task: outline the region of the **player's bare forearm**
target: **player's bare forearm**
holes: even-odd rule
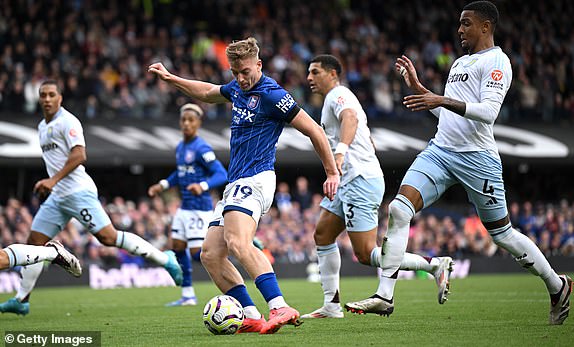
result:
[[[80,165],[84,163],[87,159],[86,153],[84,148],[86,147],[80,146],[73,147],[63,168],[59,171],[53,176],[51,178],[56,181],[56,183],[65,177],[69,174]]]
[[[172,75],[173,77],[169,83],[185,94],[191,97],[207,103],[222,103],[229,101],[219,93],[220,86],[207,82],[192,80],[185,79],[178,76]]]
[[[223,103],[228,101],[220,92],[220,86],[211,83],[183,78],[169,72],[160,62],[149,65],[148,71],[158,76],[162,80],[168,83],[189,96],[207,103]]]
[[[424,94],[418,95],[409,95],[404,97],[403,103],[409,110],[414,111],[422,111],[434,109],[438,107],[443,107],[462,116],[466,113],[466,105],[464,102],[429,92]]]

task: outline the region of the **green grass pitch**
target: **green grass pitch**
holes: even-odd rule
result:
[[[527,274],[505,275],[472,275],[465,279],[454,279],[451,284],[452,294],[445,305],[438,305],[435,282],[431,280],[402,280],[398,282],[395,293],[395,311],[389,318],[372,315],[357,316],[345,312],[345,319],[306,320],[301,327],[286,326],[273,335],[244,334],[229,336],[213,336],[203,327],[202,312],[204,304],[219,291],[210,282],[196,282],[195,286],[199,301],[199,306],[167,308],[164,304],[179,297],[180,290],[174,287],[164,288],[95,290],[86,288],[40,289],[33,291],[30,314],[25,317],[8,314],[0,315],[0,330],[35,330],[102,331],[102,346],[352,346],[574,346],[574,314],[561,326],[548,326],[549,299],[543,283],[535,277]],[[287,302],[303,314],[318,308],[322,303],[321,285],[301,280],[279,280]],[[341,279],[341,298],[343,302],[361,299],[372,294],[376,288],[376,278],[359,277]],[[252,284],[248,283],[248,288],[260,310],[267,316],[267,306]],[[0,294],[0,300],[7,300],[12,295]]]

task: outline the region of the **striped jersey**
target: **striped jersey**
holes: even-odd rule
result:
[[[223,166],[216,157],[210,145],[200,137],[197,136],[187,142],[181,141],[176,148],[176,161],[177,169],[166,179],[171,186],[178,186],[180,190],[182,200],[181,209],[188,210],[192,210],[209,211],[213,209],[213,204],[211,196],[207,190],[200,195],[195,195],[186,189],[188,185],[194,183],[206,182],[211,189],[227,183],[227,172]]]
[[[301,109],[290,94],[280,86],[272,78],[262,75],[261,79],[249,91],[242,91],[235,79],[229,83],[221,86],[220,93],[232,103],[232,113],[230,146],[229,181],[232,182],[240,178],[251,177],[264,171],[274,170],[275,157],[277,143],[285,124],[291,121]]]

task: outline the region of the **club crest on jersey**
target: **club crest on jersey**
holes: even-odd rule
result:
[[[48,127],[47,132],[47,137],[50,138],[53,136],[53,129],[52,127]]]
[[[247,108],[250,109],[254,109],[258,106],[260,98],[260,96],[258,95],[252,95],[249,99],[247,104]]]
[[[185,154],[184,159],[186,163],[189,163],[193,161],[195,157],[195,152],[191,151],[186,151]]]

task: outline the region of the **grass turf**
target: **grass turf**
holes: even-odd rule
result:
[[[102,346],[236,346],[240,345],[261,346],[505,346],[574,346],[574,317],[570,317],[562,326],[548,326],[549,299],[544,284],[533,276],[526,274],[506,275],[473,275],[468,278],[452,280],[452,294],[446,304],[438,305],[435,281],[418,279],[399,281],[395,293],[395,311],[389,318],[372,315],[357,316],[345,312],[345,319],[330,319],[308,320],[300,327],[285,326],[275,335],[242,334],[231,336],[213,336],[203,327],[202,316],[203,305],[219,292],[210,282],[196,282],[195,286],[200,305],[192,307],[164,307],[165,303],[178,298],[180,293],[178,288],[163,288],[92,290],[88,288],[70,288],[38,289],[33,292],[30,314],[25,317],[8,314],[0,315],[0,331],[18,330],[47,331],[102,331]],[[323,303],[320,284],[297,280],[279,280],[282,290],[289,304],[304,314],[317,308]],[[341,279],[341,298],[343,302],[361,299],[372,294],[377,286],[376,278],[359,277]],[[261,311],[267,316],[267,306],[253,285],[248,284],[248,289]],[[0,302],[9,299],[10,295],[0,294]]]

